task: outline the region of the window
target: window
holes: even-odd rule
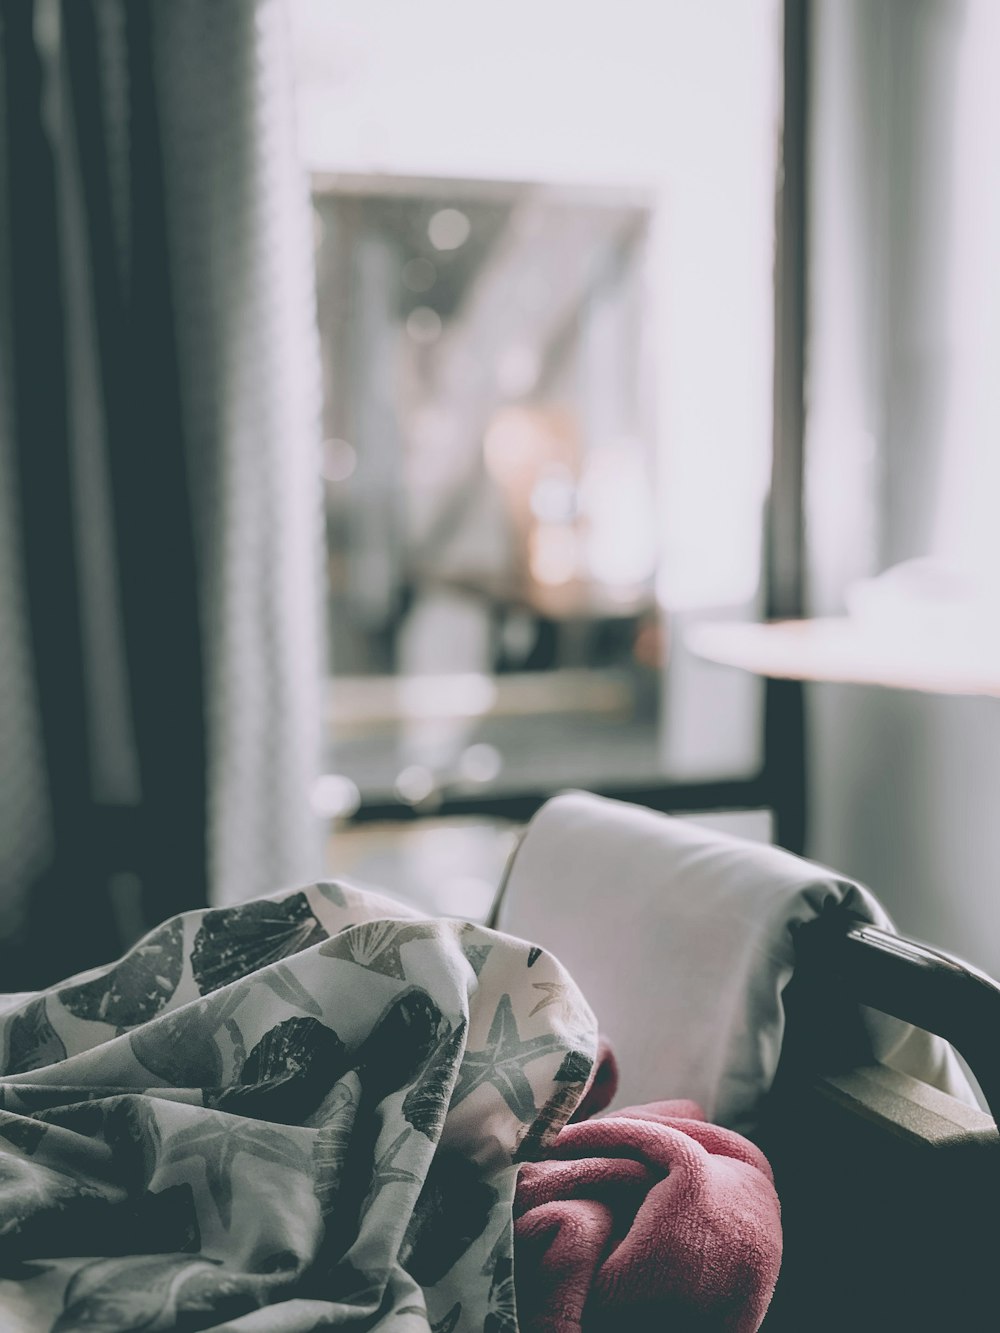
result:
[[[296,0],[300,130],[316,214],[318,307],[324,359],[330,622],[329,769],[322,798],[329,813],[470,807],[573,784],[617,791],[756,768],[757,685],[718,677],[683,653],[682,626],[697,615],[752,613],[759,585],[761,520],[770,447],[773,196],[780,32],[777,6],[624,3],[465,5],[443,0],[403,8],[387,0]]]

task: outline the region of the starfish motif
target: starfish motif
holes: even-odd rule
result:
[[[493,1084],[516,1116],[523,1122],[530,1122],[537,1113],[533,1091],[523,1071],[525,1065],[547,1054],[564,1051],[564,1045],[556,1036],[549,1034],[522,1040],[519,1033],[509,994],[503,994],[500,1000],[489,1032],[486,1050],[465,1052],[452,1101],[455,1105],[485,1083]]]
[[[406,1127],[394,1140],[374,1165],[380,1189],[388,1184],[395,1183],[417,1184],[420,1179],[411,1171],[397,1165],[397,1158],[411,1136],[411,1130]]]
[[[397,1158],[409,1139],[413,1131],[408,1126],[395,1138],[393,1142],[373,1165],[371,1183],[360,1210],[359,1217],[363,1221],[377,1196],[390,1184],[401,1184],[419,1186],[420,1178],[415,1173],[400,1166],[397,1162]]]
[[[202,1159],[206,1181],[223,1225],[228,1229],[231,1223],[234,1161],[240,1153],[292,1170],[309,1173],[309,1161],[295,1142],[272,1125],[243,1120],[237,1133],[228,1118],[213,1117],[176,1134],[168,1141],[165,1162],[172,1163],[198,1158]]]
[[[546,982],[532,983],[533,988],[543,992],[544,997],[538,1001],[530,1012],[529,1017],[533,1016],[549,1005],[559,1004],[565,1009],[565,1002],[566,987],[564,983],[557,981],[553,982]]]

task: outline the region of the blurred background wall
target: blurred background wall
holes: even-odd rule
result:
[[[1000,450],[1000,142],[994,71],[1000,44],[1000,11],[986,0],[861,3],[820,0],[814,6],[811,225],[812,248],[807,441],[811,608],[817,614],[842,613],[849,584],[913,557],[934,556],[996,581],[1000,560],[997,508]],[[995,700],[824,685],[809,687],[812,853],[873,885],[905,931],[948,947],[995,973],[1000,969],[1000,824],[993,809],[1000,782],[1000,711]]]

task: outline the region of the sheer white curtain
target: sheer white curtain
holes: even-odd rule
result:
[[[239,900],[321,872],[320,831],[309,802],[320,767],[322,724],[322,659],[323,499],[319,469],[320,377],[308,180],[297,155],[288,13],[284,0],[175,0],[160,6],[160,87],[175,273],[183,399],[202,559],[208,744],[209,892],[216,903]]]

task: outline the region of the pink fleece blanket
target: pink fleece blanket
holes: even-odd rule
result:
[[[764,1317],[777,1279],[782,1247],[779,1206],[769,1165],[759,1149],[738,1134],[707,1123],[694,1102],[670,1101],[624,1109],[597,1119],[566,1125],[556,1140],[549,1159],[521,1166],[515,1200],[515,1277],[519,1322],[524,1333],[631,1333],[660,1328],[754,1333]]]

